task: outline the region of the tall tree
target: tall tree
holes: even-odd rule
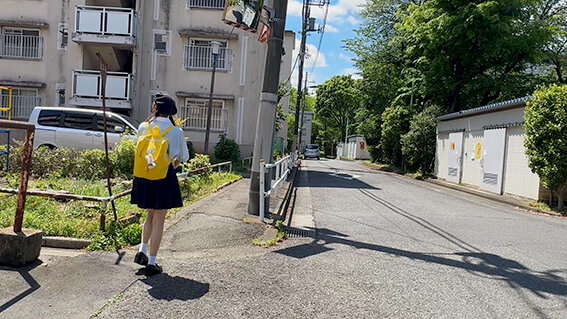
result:
[[[410,44],[405,50],[406,58],[415,62],[415,66],[423,75],[428,96],[434,103],[445,104],[450,112],[486,104],[499,98],[509,83],[518,81],[517,75],[525,72],[528,65],[540,61],[543,45],[550,41],[553,33],[549,25],[534,19],[532,5],[539,0],[510,0],[504,1],[482,0],[464,1],[430,0],[418,5],[411,5],[406,12],[401,13],[402,22],[396,25],[397,36],[410,40]]]
[[[316,93],[316,97],[315,114],[322,125],[332,132],[340,132],[338,136],[330,136],[334,141],[343,140],[346,129],[347,123],[354,124],[354,117],[357,110],[360,106],[360,96],[358,86],[358,80],[354,80],[350,75],[342,75],[340,76],[335,76],[318,86]]]

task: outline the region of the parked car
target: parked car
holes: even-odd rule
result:
[[[304,158],[317,158],[318,161],[320,158],[320,152],[317,144],[307,144],[304,150]]]
[[[28,122],[35,124],[34,149],[42,146],[53,148],[58,148],[65,147],[79,149],[104,149],[104,127],[103,114],[102,110],[98,110],[82,108],[60,107],[51,107],[43,106],[33,108]],[[131,132],[132,139],[134,138],[139,124],[132,119],[112,112],[106,112],[107,132],[107,137],[110,150],[121,140],[121,134]]]

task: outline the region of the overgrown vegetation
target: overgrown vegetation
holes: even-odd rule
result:
[[[88,239],[92,240],[92,244],[87,248],[91,250],[110,250],[139,243],[141,231],[141,226],[137,223],[130,224],[113,222],[109,204],[106,213],[106,232],[99,231],[100,215],[100,204],[75,200],[59,200],[43,197],[27,195],[23,227],[42,230],[47,236],[61,236]],[[50,150],[46,148],[34,150],[34,161],[32,167],[32,178],[28,184],[28,188],[56,190],[63,191],[73,194],[104,197],[108,195],[105,180],[104,152],[99,150],[80,151],[65,149]],[[192,203],[216,190],[222,184],[236,179],[240,176],[233,173],[212,173],[210,168],[179,181],[185,206]],[[131,187],[131,181],[123,178],[131,176],[134,145],[129,139],[118,144],[111,154],[113,173],[115,177],[112,181],[114,195]],[[16,195],[0,193],[0,228],[12,226],[14,222],[14,213],[17,199]],[[20,167],[17,166],[17,158],[11,159],[22,152],[22,144],[17,144],[11,151],[10,169],[13,173],[3,173],[5,186],[16,189],[19,185]],[[145,218],[146,212],[129,203],[129,195],[116,200],[115,205],[119,219],[131,215],[139,215],[142,223]],[[190,161],[184,164],[188,169],[205,167],[210,164],[207,156],[198,155]],[[170,210],[170,214],[179,210],[179,209]]]
[[[274,237],[264,241],[260,238],[257,238],[253,240],[252,244],[258,246],[265,247],[269,247],[274,246],[278,243],[286,239],[287,237],[287,232],[286,232],[284,223],[280,220],[279,219],[276,223],[276,227],[277,231],[276,235]]]
[[[215,159],[219,162],[230,161],[233,163],[237,163],[240,159],[240,150],[238,145],[235,141],[230,139],[226,137],[226,134],[221,134],[219,142],[215,145],[214,150]]]

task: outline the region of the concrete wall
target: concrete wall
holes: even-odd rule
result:
[[[437,129],[436,153],[434,174],[441,179],[447,179],[447,157],[449,146],[449,131],[464,130],[463,139],[462,183],[478,187],[482,184],[482,174],[481,159],[475,159],[475,146],[477,142],[484,142],[484,131],[483,127],[487,126],[523,122],[524,106],[512,109],[438,122]],[[521,125],[510,125],[506,131],[506,143],[504,164],[503,187],[503,193],[534,199],[540,199],[545,192],[540,192],[539,177],[530,171],[527,158],[523,144],[524,138],[524,131]]]

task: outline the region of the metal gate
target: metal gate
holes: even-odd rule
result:
[[[447,181],[457,183],[461,183],[462,159],[462,155],[463,147],[462,149],[463,136],[463,132],[454,132],[449,134],[449,140],[448,159],[447,163],[448,163]]]
[[[484,130],[484,138],[481,164],[482,170],[482,178],[481,189],[499,194],[502,194],[502,187],[504,163],[504,158],[506,143],[506,128],[500,128],[498,129],[492,129]]]

